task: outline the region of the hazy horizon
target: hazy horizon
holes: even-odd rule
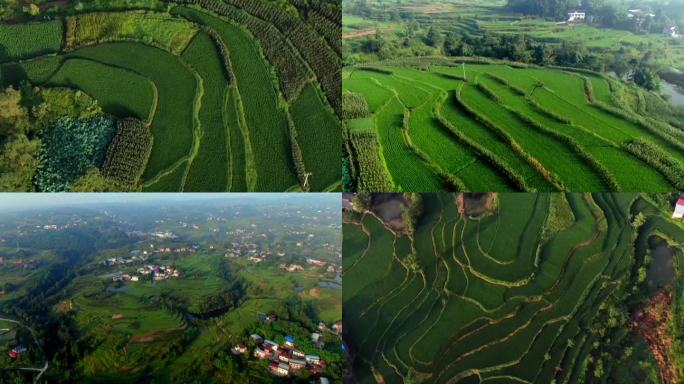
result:
[[[286,198],[293,199],[301,195],[301,200],[311,199],[324,200],[328,197],[332,203],[335,200],[341,200],[339,194],[334,193],[203,193],[141,193],[52,193],[48,194],[34,193],[0,193],[0,211],[12,211],[39,208],[55,208],[72,206],[91,205],[120,204],[153,202],[158,201],[162,202],[177,201],[188,202],[193,201],[226,199],[273,200]]]

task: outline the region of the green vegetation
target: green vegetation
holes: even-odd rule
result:
[[[53,102],[27,97],[53,87],[63,87],[82,92],[96,100],[102,114],[120,119],[135,118],[147,123],[154,139],[141,180],[124,188],[166,191],[246,191],[325,190],[338,188],[341,171],[339,155],[341,126],[340,71],[340,5],[325,1],[271,3],[267,1],[178,1],[136,0],[103,3],[41,2],[21,7],[11,3],[0,7],[0,80],[5,88],[22,89],[22,104],[31,115],[33,106]],[[14,179],[12,188],[33,189],[23,181],[34,171],[30,168]],[[14,137],[0,135],[3,144]],[[31,128],[34,133],[41,132],[42,125]],[[107,179],[109,174],[100,168],[99,173]]]
[[[153,138],[148,127],[144,125],[141,121],[133,119],[118,120],[116,133],[109,146],[105,161],[102,167],[102,174],[108,179],[113,181],[124,188],[132,189],[136,189],[140,182],[141,177],[144,171],[149,154],[153,145]]]
[[[16,25],[12,25],[0,24],[0,40],[2,43],[0,46],[0,63],[20,59],[56,52],[62,48],[62,44],[64,33],[64,26],[62,20],[56,20],[51,22],[39,23],[31,23]]]
[[[679,127],[648,113],[640,114],[638,109],[620,108],[611,98],[612,81],[602,77],[533,66],[513,67],[500,63],[482,64],[470,60],[417,58],[378,64],[370,71],[361,66],[349,68],[344,75],[345,102],[349,102],[347,124],[351,132],[358,131],[370,113],[377,125],[364,124],[364,132],[377,133],[379,140],[379,157],[363,156],[372,163],[384,162],[396,190],[417,191],[433,191],[457,188],[472,191],[505,190],[630,191],[642,190],[666,191],[678,188],[676,178],[663,174],[663,168],[631,150],[627,143],[635,139],[646,140],[669,158],[671,168],[680,168],[684,160],[680,147],[684,142]],[[351,172],[353,190],[382,191],[362,181],[364,175]],[[347,152],[356,168],[364,168],[351,145]],[[388,108],[401,118],[387,119]],[[596,85],[603,101],[597,100],[592,85]]]
[[[30,383],[38,375],[47,382],[97,382],[122,383],[132,381],[266,383],[301,382],[324,376],[333,384],[342,384],[342,336],[335,325],[342,317],[340,266],[341,238],[339,205],[334,197],[288,198],[288,204],[252,195],[243,199],[223,198],[207,200],[194,197],[150,200],[148,196],[130,193],[118,203],[101,193],[102,202],[73,208],[73,195],[40,212],[31,208],[2,212],[0,236],[13,246],[0,246],[0,314],[0,376],[5,379],[19,367],[36,368],[11,379],[18,383]],[[261,342],[251,339],[252,334],[277,342],[285,352],[285,335],[295,338],[294,352],[318,356],[326,363],[317,368],[310,360],[302,369],[293,366],[286,381],[269,372],[269,361],[254,355]],[[78,183],[92,190],[104,189],[95,169],[90,169]],[[19,344],[28,347],[19,357],[11,358],[8,353]],[[247,350],[235,352],[231,349],[243,343]],[[29,222],[31,231],[15,230]],[[155,236],[172,230],[175,236]],[[26,201],[39,202],[41,193]],[[323,265],[307,264],[310,257]],[[283,263],[300,267],[289,271]],[[217,220],[205,220],[208,214]],[[267,240],[260,233],[270,233]],[[317,343],[311,339],[317,333]]]
[[[172,19],[162,14],[152,13],[129,12],[125,13],[95,13],[66,17],[66,47],[71,48],[98,43],[125,40],[133,40],[160,47],[176,55],[180,55],[184,50],[197,32],[196,26],[184,20]]]
[[[145,78],[133,72],[124,69],[112,68],[94,61],[78,59],[69,59],[64,62],[57,71],[44,84],[48,86],[55,86],[79,89],[96,99],[102,108],[115,116],[123,118],[131,116],[151,123],[156,108],[157,92],[155,85]]]
[[[58,120],[55,126],[49,128],[42,138],[41,152],[37,155],[38,163],[35,175],[35,184],[40,191],[51,192],[58,192],[68,190],[69,184],[91,167],[99,167],[103,164],[107,150],[107,146],[115,133],[115,125],[113,120],[101,117],[88,120],[76,120],[65,118]]]
[[[345,215],[343,253],[344,277],[343,314],[355,378],[358,382],[503,383],[593,383],[612,382],[637,383],[681,369],[681,349],[667,347],[680,336],[682,257],[679,245],[684,238],[681,222],[669,219],[677,194],[595,193],[460,194],[424,193],[421,200],[422,211],[404,212],[415,226],[413,231],[397,232],[395,222],[377,213],[387,209],[386,202],[371,208],[375,214]],[[651,280],[669,265],[675,272],[663,281]],[[390,199],[375,193],[373,203]],[[661,298],[671,296],[672,304]]]
[[[221,58],[214,48],[214,43],[208,35],[200,34],[193,41],[183,55],[184,60],[196,70],[202,79],[201,105],[199,115],[200,146],[196,155],[192,160],[184,186],[185,191],[201,191],[205,190],[218,191],[228,189],[229,165],[228,159],[230,154],[226,149],[228,144],[227,134],[223,119],[222,110],[225,103],[225,91],[228,84],[225,77]]]

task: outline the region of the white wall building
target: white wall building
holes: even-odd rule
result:
[[[583,22],[586,18],[586,13],[585,11],[577,10],[571,10],[573,11],[568,11],[568,22]]]

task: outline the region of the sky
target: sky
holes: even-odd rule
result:
[[[0,210],[13,210],[31,208],[102,204],[165,201],[193,201],[207,199],[270,199],[276,199],[286,197],[301,197],[301,201],[310,198],[337,200],[341,200],[340,194],[332,193],[0,193]]]

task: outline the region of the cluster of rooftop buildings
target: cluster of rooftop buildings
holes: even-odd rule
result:
[[[307,369],[314,375],[321,375],[325,370],[326,362],[317,355],[310,354],[306,354],[301,350],[297,348],[293,337],[289,336],[285,336],[283,345],[268,339],[263,339],[259,334],[253,334],[249,337],[256,345],[252,353],[255,358],[270,361],[269,370],[271,374],[282,377],[298,376],[303,369]],[[234,354],[248,354],[248,348],[243,344],[237,344],[230,350]]]
[[[126,273],[122,273],[120,272],[112,276],[112,281],[116,282],[121,281],[133,281],[135,282],[140,280],[141,276],[146,276],[151,275],[154,281],[166,280],[170,278],[176,278],[180,277],[180,271],[177,269],[170,266],[160,266],[151,264],[137,269],[138,275],[133,275]]]

